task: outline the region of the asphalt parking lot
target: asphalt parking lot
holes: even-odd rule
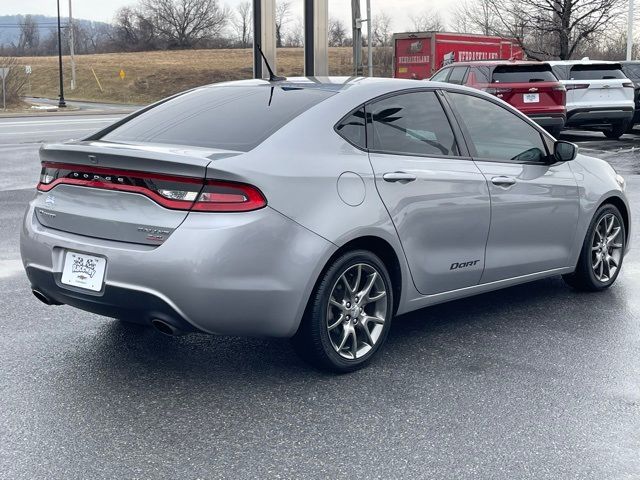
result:
[[[68,118],[0,119],[0,402],[0,479],[95,478],[351,478],[508,479],[640,479],[640,295],[639,227],[634,227],[633,247],[614,288],[599,294],[576,294],[557,277],[419,311],[396,319],[383,354],[367,369],[342,377],[316,372],[300,361],[285,340],[210,337],[199,335],[169,338],[149,329],[130,326],[65,307],[46,307],[32,296],[19,259],[18,238],[21,218],[39,174],[37,151],[41,142],[77,137],[112,122],[117,116],[80,115]],[[632,208],[640,212],[640,133],[615,142],[598,133],[574,132],[563,137],[579,143],[584,153],[605,158],[627,179]]]

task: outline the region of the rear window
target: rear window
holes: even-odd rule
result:
[[[335,94],[331,91],[309,88],[298,88],[283,86],[263,86],[229,87],[205,87],[182,94],[155,107],[128,121],[100,138],[105,141],[129,143],[158,143],[246,151],[253,149],[280,128],[308,109]]]
[[[557,82],[557,78],[552,72],[550,67],[546,65],[528,65],[526,66],[498,66],[494,69],[492,77],[492,82],[497,83],[523,83],[546,82]]]
[[[592,65],[578,65],[572,66],[570,73],[570,80],[595,80],[618,79],[624,79],[626,78],[619,65],[614,64],[610,65],[602,64],[596,64]]]

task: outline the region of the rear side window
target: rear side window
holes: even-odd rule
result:
[[[625,79],[626,77],[622,71],[620,65],[614,64],[610,65],[604,64],[596,64],[592,65],[578,65],[572,66],[570,73],[570,80],[596,80],[619,79]]]
[[[454,67],[452,70],[451,74],[448,79],[448,83],[457,84],[459,85],[462,84],[466,74],[468,67]]]
[[[365,113],[364,107],[361,107],[343,119],[336,127],[336,131],[346,140],[350,143],[360,148],[365,149],[366,147],[366,136]]]
[[[636,81],[640,80],[640,64],[627,64],[623,65],[623,71],[627,77],[631,79]]]
[[[389,97],[379,101],[366,108],[370,117],[372,133],[369,137],[370,146],[373,150],[390,153],[427,156],[435,155],[458,156],[458,150],[453,132],[445,113],[434,92],[414,92]]]
[[[548,65],[530,65],[522,66],[500,65],[495,68],[493,72],[492,79],[492,83],[524,83],[547,82],[556,82],[558,81]]]
[[[447,76],[451,70],[450,68],[446,68],[437,72],[434,76],[430,78],[431,81],[435,81],[444,82],[446,81]]]
[[[483,84],[486,83],[490,83],[490,71],[488,67],[471,67],[470,70],[467,81],[467,84],[474,84],[479,83]]]
[[[217,86],[200,88],[186,93],[165,102],[135,117],[103,136],[101,140],[114,142],[133,143],[150,143],[169,144],[243,151],[248,151],[254,148],[283,126],[308,109],[335,94],[329,91],[309,88],[271,87],[265,86],[231,87]]]

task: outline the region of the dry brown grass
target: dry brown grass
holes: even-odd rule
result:
[[[64,57],[65,97],[69,99],[77,99],[129,103],[147,103],[196,86],[222,81],[252,78],[252,55],[250,49],[225,49],[221,50],[197,50],[163,51],[86,55],[76,56],[77,88],[72,92],[68,87],[71,75],[69,57]],[[58,98],[58,68],[57,57],[23,57],[18,59],[20,64],[32,66],[30,95],[52,98]],[[295,48],[278,49],[278,75],[295,76],[303,74],[303,50]],[[351,48],[331,48],[330,53],[330,74],[335,75],[350,75],[352,71]],[[122,81],[118,74],[122,68],[127,75]],[[103,90],[101,91],[91,69],[95,71]]]

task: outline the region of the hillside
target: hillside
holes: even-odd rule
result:
[[[77,87],[75,91],[69,91],[70,75],[69,57],[64,57],[65,98],[130,103],[147,103],[196,86],[223,81],[252,78],[252,54],[250,49],[219,49],[215,50],[197,50],[163,51],[86,55],[76,56],[77,74]],[[18,57],[19,64],[32,66],[30,93],[27,88],[22,94],[27,95],[56,98],[58,94],[58,76],[57,57]],[[278,74],[292,76],[303,75],[303,50],[298,48],[278,49]],[[352,71],[351,48],[330,48],[330,71],[332,75],[350,75]],[[120,69],[126,73],[123,81],[119,76]],[[102,91],[94,77],[93,70],[102,87]]]

